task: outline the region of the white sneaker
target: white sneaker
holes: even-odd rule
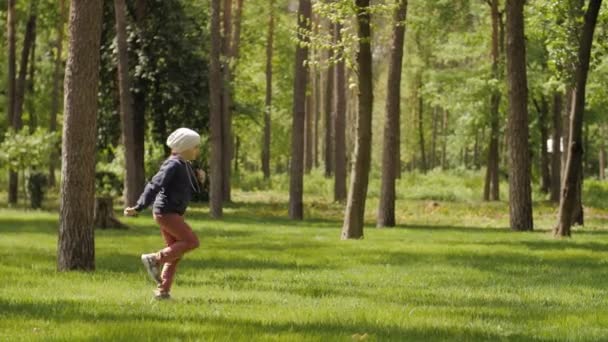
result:
[[[154,294],[154,298],[157,300],[170,300],[171,298],[170,294],[168,292],[164,292],[160,290],[155,290]]]
[[[142,254],[141,256],[141,260],[146,270],[151,278],[155,281],[157,285],[160,285],[162,281],[160,275],[160,269],[155,254]]]

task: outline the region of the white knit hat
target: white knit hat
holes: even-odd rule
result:
[[[190,129],[186,128],[179,128],[170,135],[167,140],[166,145],[176,152],[180,153],[187,150],[199,145],[200,143],[200,135],[194,131]]]

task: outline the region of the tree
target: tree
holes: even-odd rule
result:
[[[15,0],[8,0],[7,25],[8,51],[8,64],[7,115],[8,127],[13,127],[14,125],[16,78],[16,43],[15,20]],[[18,177],[17,173],[13,171],[9,171],[9,204],[13,205],[17,203],[18,195]]]
[[[333,96],[334,86],[334,68],[331,62],[333,58],[333,49],[329,49],[328,52],[327,59],[329,63],[326,74],[325,87],[324,102],[325,124],[325,147],[324,151],[325,159],[325,178],[330,178],[334,171],[334,157],[333,128],[333,119],[332,115],[334,94]],[[334,29],[334,24],[330,22],[328,26],[331,33]]]
[[[549,113],[549,105],[544,95],[541,95],[540,104],[536,99],[532,99],[538,115],[538,123],[540,135],[540,155],[539,166],[541,173],[541,191],[544,193],[549,193],[551,180],[550,173],[550,164],[547,146],[548,135],[547,120]]]
[[[364,224],[365,204],[367,195],[371,157],[372,119],[373,103],[372,68],[370,14],[369,9],[371,0],[356,0],[357,21],[358,27],[357,33],[359,50],[357,55],[358,102],[357,129],[355,152],[355,158],[352,173],[341,239],[361,239],[364,235]]]
[[[272,66],[273,52],[274,30],[274,0],[270,0],[270,9],[266,47],[266,92],[265,103],[264,126],[264,131],[262,155],[262,168],[265,180],[270,178],[270,157],[271,135],[271,119],[272,97]]]
[[[500,159],[499,154],[499,123],[500,117],[499,110],[501,98],[501,93],[499,89],[493,89],[490,101],[490,142],[488,150],[488,157],[484,193],[484,201],[498,201],[500,198],[499,183],[499,163]],[[500,81],[502,73],[500,69],[500,32],[499,28],[501,20],[501,14],[499,11],[499,0],[488,0],[491,10],[492,32],[492,76],[495,80]]]
[[[334,192],[334,200],[337,202],[344,202],[347,196],[346,181],[347,177],[346,142],[346,89],[344,56],[337,56],[337,63],[334,68],[335,85],[333,94],[335,107],[335,113],[333,126],[334,130],[334,167],[335,171]],[[342,26],[340,23],[334,23],[333,39],[336,44],[342,40],[341,34]],[[337,52],[342,54],[343,52]]]
[[[93,222],[95,194],[95,149],[98,81],[99,70],[102,9],[102,1],[85,1],[72,0],[70,9],[68,60],[66,66],[64,92],[65,90],[63,137],[61,201],[58,249],[58,269],[62,271],[78,269],[91,270],[95,269],[94,237]]]
[[[125,0],[114,0],[114,4],[116,23],[116,36],[118,51],[118,76],[120,103],[120,115],[122,126],[122,142],[124,146],[125,156],[124,201],[127,206],[135,206],[141,191],[141,187],[137,174],[136,156],[135,155],[133,104],[133,99],[131,93],[131,79],[129,73],[126,24],[126,7]]]
[[[509,188],[510,222],[512,230],[533,230],[532,204],[530,177],[530,166],[528,116],[527,103],[528,97],[526,67],[526,51],[524,33],[524,20],[523,16],[524,0],[507,0],[506,5],[507,22],[506,26],[507,40],[507,64],[509,99],[509,121],[508,125],[509,143],[509,175]]]
[[[233,158],[234,151],[234,146],[232,128],[232,109],[233,101],[231,84],[232,80],[232,43],[232,0],[223,0],[223,37],[221,45],[222,49],[221,68],[223,80],[223,84],[221,88],[222,104],[222,137],[223,193],[222,198],[224,202],[231,202],[231,162]]]
[[[293,110],[291,156],[289,215],[291,219],[298,220],[303,219],[303,190],[304,146],[304,130],[305,110],[306,92],[308,80],[308,67],[306,63],[308,56],[308,49],[307,45],[308,39],[305,34],[309,29],[311,13],[311,4],[309,0],[300,0],[298,12],[298,45],[296,49],[295,62],[295,72],[293,100]]]
[[[405,30],[405,22],[407,10],[407,0],[396,0],[397,7],[394,14],[393,39],[391,47],[387,89],[386,114],[386,119],[384,127],[384,141],[382,165],[382,182],[379,203],[377,223],[377,227],[393,227],[395,224],[395,185],[397,168],[395,164],[397,160],[395,158],[399,143],[400,123],[400,105],[402,64]]]
[[[570,131],[568,143],[568,155],[564,175],[562,194],[557,225],[554,230],[554,235],[563,237],[571,235],[572,218],[576,214],[577,202],[577,197],[580,193],[578,187],[581,180],[583,148],[582,131],[586,91],[586,87],[594,32],[602,0],[590,0],[587,10],[584,17],[584,22],[582,30],[580,34],[580,45],[578,49],[578,59],[576,67],[575,80],[575,87],[570,116]]]
[[[552,138],[551,172],[551,193],[550,197],[552,202],[559,203],[561,183],[561,156],[562,122],[561,117],[563,97],[559,91],[554,91],[553,96],[552,121],[553,125]]]
[[[210,213],[213,218],[221,218],[223,214],[223,189],[224,183],[223,179],[224,175],[223,171],[224,167],[222,156],[223,135],[222,126],[222,96],[221,92],[222,80],[220,61],[221,32],[220,25],[220,8],[221,0],[212,0],[211,5],[211,42],[209,79],[210,99],[210,117],[209,121],[210,139]]]

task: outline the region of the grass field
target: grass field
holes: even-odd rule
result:
[[[423,200],[401,199],[398,204],[400,227],[381,230],[372,227],[376,199],[369,200],[368,222],[364,241],[339,241],[342,207],[316,199],[307,201],[305,222],[295,223],[286,219],[285,196],[271,191],[235,192],[236,203],[227,209],[224,222],[209,220],[206,208],[197,206],[190,211],[187,218],[201,239],[201,248],[188,255],[180,265],[171,302],[152,301],[152,286],[139,262],[139,254],[156,250],[162,245],[158,229],[149,215],[123,220],[133,228],[127,231],[96,231],[96,272],[56,273],[57,213],[0,210],[0,341],[105,340],[109,341],[160,340],[247,341],[251,340],[318,341],[348,341],[360,339],[384,341],[512,341],[608,341],[608,212],[600,208],[587,208],[587,227],[575,230],[571,240],[556,240],[548,233],[555,220],[555,208],[539,202],[535,208],[536,232],[520,233],[509,231],[507,203],[441,202],[436,207]]]

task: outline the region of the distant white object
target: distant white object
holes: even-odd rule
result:
[[[548,139],[546,143],[547,143],[547,149],[549,153],[553,153],[553,139],[551,138],[549,139]],[[563,152],[564,148],[563,147],[563,138],[560,138],[560,152]]]

